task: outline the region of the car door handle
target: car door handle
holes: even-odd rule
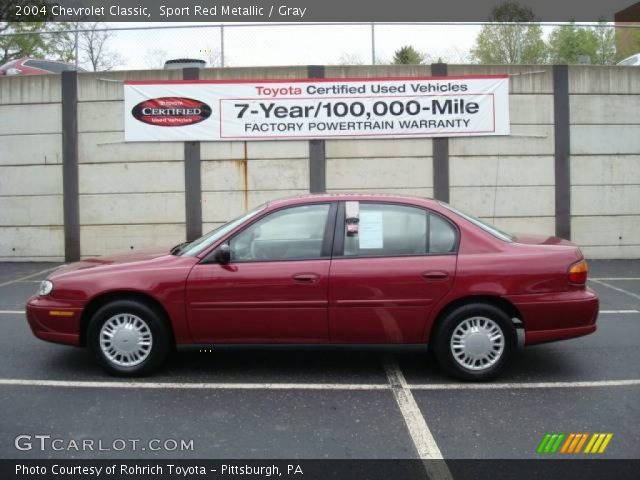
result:
[[[424,279],[429,280],[442,280],[448,278],[448,273],[443,271],[426,271],[428,272],[423,272],[421,275]]]
[[[293,280],[300,283],[314,283],[318,281],[319,277],[318,275],[314,274],[297,274],[292,276]]]

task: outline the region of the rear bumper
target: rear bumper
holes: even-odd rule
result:
[[[526,332],[525,337],[525,345],[530,345],[547,342],[563,340],[587,335],[596,331],[597,327],[594,323],[594,325],[564,329],[546,330],[542,330]]]
[[[516,306],[522,315],[525,329],[525,345],[561,340],[583,336],[595,332],[597,328],[596,323],[599,307],[599,301],[597,295],[591,289],[587,289],[565,292],[513,296],[505,297]]]
[[[70,345],[80,345],[80,336],[81,316],[82,308],[67,302],[59,301],[44,297],[34,296],[28,300],[26,307],[26,316],[30,327],[35,336],[43,340]]]

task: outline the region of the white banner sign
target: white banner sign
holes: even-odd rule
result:
[[[130,141],[213,141],[332,138],[387,138],[509,135],[508,76],[469,76],[465,77],[362,78],[286,80],[125,82],[125,140]]]

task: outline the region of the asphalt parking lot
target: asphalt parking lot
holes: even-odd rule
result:
[[[320,458],[340,459],[395,458],[539,458],[536,448],[546,432],[611,432],[614,436],[601,458],[637,458],[640,447],[640,304],[640,261],[592,261],[590,286],[600,294],[601,308],[597,332],[589,337],[526,348],[502,378],[490,384],[463,384],[445,377],[422,349],[219,347],[210,352],[182,351],[173,355],[163,371],[153,377],[137,380],[116,379],[104,373],[85,350],[42,342],[31,335],[23,313],[24,303],[54,264],[0,263],[0,431],[0,458],[26,459],[31,458]],[[150,439],[194,440],[192,451],[130,451],[62,451],[16,450],[13,439],[22,434],[103,441],[110,446],[113,439],[139,439],[142,446]]]

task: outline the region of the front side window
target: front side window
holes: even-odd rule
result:
[[[251,225],[230,240],[231,262],[254,261],[279,261],[323,258],[322,249],[330,205],[325,203],[293,207],[277,211],[263,218]]]
[[[261,212],[266,208],[266,204],[263,204],[255,209],[211,231],[194,241],[184,245],[176,254],[183,256],[195,256],[204,251],[227,234],[240,225]]]
[[[348,217],[352,214],[347,211],[344,242],[344,256],[350,257],[357,256],[365,257],[376,256],[394,256],[440,254],[455,253],[457,241],[457,232],[451,223],[438,215],[421,208],[395,204],[373,203],[360,202],[356,209],[357,213],[357,220]]]

